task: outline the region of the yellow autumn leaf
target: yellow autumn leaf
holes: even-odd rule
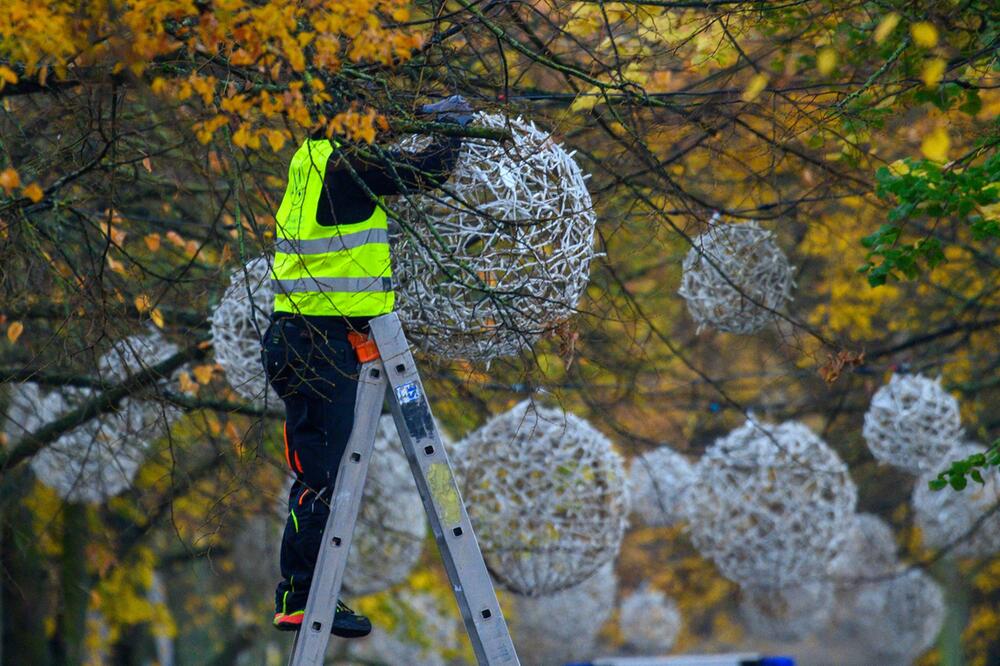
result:
[[[272,151],[277,152],[286,144],[286,138],[284,132],[277,130],[268,130],[266,134],[267,139]]]
[[[145,294],[141,294],[136,296],[134,300],[134,304],[137,310],[141,313],[148,311],[152,306],[150,297]]]
[[[598,94],[593,89],[577,96],[574,100],[570,107],[570,111],[575,112],[592,110],[596,105],[598,101]]]
[[[193,373],[199,384],[206,384],[210,382],[214,371],[214,366],[210,364],[204,364],[193,367]]]
[[[190,374],[186,371],[184,371],[179,374],[178,381],[179,387],[182,392],[190,394],[196,394],[200,387],[197,383],[192,380]]]
[[[12,70],[6,66],[0,65],[0,82],[4,83],[9,83],[14,84],[18,82],[18,77],[16,73]]]
[[[892,174],[897,176],[909,174],[910,170],[909,166],[901,159],[893,162],[888,165],[888,169]]]
[[[932,23],[926,22],[919,22],[911,25],[910,29],[911,35],[915,44],[921,47],[928,48],[932,48],[936,46],[938,42],[938,30]]]
[[[900,15],[894,12],[886,15],[879,24],[875,30],[874,37],[876,43],[880,43],[886,39],[891,34],[898,24],[900,20]]]
[[[32,183],[22,190],[22,194],[31,200],[32,202],[37,203],[44,197],[44,192],[40,186],[36,183]]]
[[[20,177],[17,171],[12,168],[8,168],[0,172],[0,185],[6,192],[8,194],[15,188],[20,186]]]
[[[147,247],[150,251],[155,252],[160,248],[160,237],[158,233],[152,233],[144,236],[144,241]]]
[[[946,130],[942,127],[939,127],[925,137],[921,145],[921,151],[924,156],[929,159],[938,162],[946,162],[948,158],[948,153],[950,146],[950,139]]]
[[[943,77],[947,63],[945,59],[941,58],[934,58],[927,61],[924,65],[921,77],[924,83],[928,88],[932,88],[936,87]]]
[[[20,321],[13,321],[8,327],[6,333],[8,339],[12,344],[16,342],[23,332],[24,326]]]
[[[154,308],[150,313],[150,317],[153,322],[158,328],[162,329],[164,326],[164,319],[162,313],[158,308]]]
[[[765,73],[757,73],[750,81],[743,93],[741,99],[746,102],[756,99],[762,91],[766,88],[769,78]]]
[[[121,274],[125,273],[125,268],[121,261],[114,259],[110,254],[106,256],[107,262],[112,271]]]
[[[817,55],[817,70],[824,76],[832,73],[836,66],[838,61],[838,56],[836,51],[832,47],[827,47],[820,50]]]

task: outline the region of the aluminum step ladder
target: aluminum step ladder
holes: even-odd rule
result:
[[[414,360],[397,315],[393,312],[370,320],[370,329],[374,347],[371,360],[359,353],[363,361],[359,379],[354,426],[340,466],[302,624],[293,645],[289,666],[319,666],[323,664],[357,517],[384,397],[389,403],[392,415],[454,592],[478,663],[482,666],[519,665],[510,635],[428,403]]]

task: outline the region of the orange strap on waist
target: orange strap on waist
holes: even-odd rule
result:
[[[352,330],[348,332],[348,340],[352,346],[360,363],[365,363],[379,358],[379,352],[374,340],[357,331]]]

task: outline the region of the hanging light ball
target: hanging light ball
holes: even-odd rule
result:
[[[874,654],[880,655],[878,663],[902,662],[910,663],[932,646],[943,624],[945,612],[944,598],[940,586],[921,570],[911,569],[882,582],[867,586],[858,593],[855,612],[866,621],[858,623],[860,638]]]
[[[835,603],[834,587],[831,583],[817,581],[789,588],[765,588],[749,586],[743,588],[740,613],[744,625],[751,634],[762,639],[780,641],[799,641],[815,634],[825,627],[830,620]]]
[[[582,582],[617,555],[622,540],[629,508],[627,485],[621,458],[613,449],[609,440],[584,420],[572,414],[526,401],[495,417],[457,444],[455,458],[462,494],[491,573],[509,590],[528,596],[546,596]]]
[[[613,563],[609,562],[600,567],[597,572],[579,584],[551,595],[536,597],[512,596],[510,609],[504,608],[516,650],[522,662],[539,666],[557,666],[591,657],[596,646],[599,629],[609,618],[614,605],[617,583]],[[588,618],[585,623],[554,622],[552,618],[566,618],[570,617]]]
[[[644,583],[638,590],[623,600],[620,609],[620,625],[621,633],[627,645],[637,652],[644,654],[665,654],[671,650],[681,627],[681,615],[674,601],[661,592]]]
[[[961,425],[958,401],[943,389],[940,378],[932,380],[920,375],[896,374],[875,393],[864,419],[863,435],[873,455],[879,460],[915,474],[930,470],[943,461],[961,441]]]
[[[920,477],[915,486],[912,500],[917,524],[921,529],[924,545],[933,549],[950,548],[950,552],[958,557],[974,558],[992,556],[1000,551],[1000,513],[995,507],[1000,501],[1000,475],[995,467],[982,470],[983,485],[972,480],[962,492],[955,492],[949,487],[939,491],[930,490],[929,482],[937,477],[938,470],[933,470]],[[973,455],[985,453],[985,448],[975,444],[963,444],[952,450],[951,459],[963,459]]]
[[[519,353],[573,314],[589,280],[589,266],[595,255],[593,244],[596,219],[584,174],[570,153],[530,121],[481,112],[477,114],[472,126],[510,130],[514,143],[466,138],[451,177],[441,192],[400,197],[394,207],[403,219],[405,231],[394,242],[394,278],[398,286],[397,309],[411,340],[425,352],[442,357],[486,361]]]
[[[268,387],[261,360],[261,337],[269,325],[269,317],[273,310],[274,295],[270,280],[271,276],[269,257],[263,256],[254,259],[232,275],[229,286],[211,316],[211,337],[216,360],[223,368],[228,383],[240,396],[258,403],[264,402]]]
[[[697,464],[699,482],[690,489],[686,502],[686,521],[694,544],[703,556],[713,561],[724,576],[740,584],[772,588],[791,587],[827,577],[829,565],[840,550],[855,510],[856,490],[846,467],[833,450],[804,425],[795,421],[774,425],[750,421],[714,443]]]
[[[423,506],[391,415],[383,415],[380,419],[370,462],[357,524],[353,536],[343,583],[346,590],[354,596],[379,592],[404,581],[420,559],[426,534],[426,520]]]
[[[761,329],[774,318],[774,312],[782,308],[791,297],[794,269],[774,240],[772,232],[758,226],[756,222],[741,224],[720,224],[714,217],[709,231],[697,237],[684,260],[681,286],[678,292],[684,299],[699,331],[707,326],[738,334],[751,334]]]
[[[832,562],[831,571],[839,586],[850,588],[864,583],[866,579],[870,579],[891,574],[898,567],[897,548],[894,533],[890,525],[878,516],[867,513],[860,513],[853,516],[842,548]]]
[[[686,458],[666,445],[638,457],[631,462],[629,482],[632,510],[646,526],[661,527],[672,526],[682,519],[683,509],[681,505],[690,486],[697,482],[697,478],[694,467]]]

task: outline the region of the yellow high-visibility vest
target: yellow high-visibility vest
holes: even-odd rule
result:
[[[276,244],[272,278],[275,295],[274,310],[307,315],[344,316],[376,316],[393,311],[394,297],[386,213],[379,199],[369,219],[356,223],[324,226],[317,223],[317,208],[324,193],[323,184],[327,163],[335,147],[329,140],[307,139],[294,155],[289,166],[288,184],[276,216]],[[327,196],[337,197],[337,192],[328,192]]]

